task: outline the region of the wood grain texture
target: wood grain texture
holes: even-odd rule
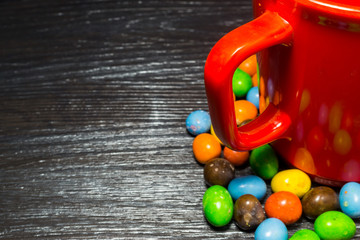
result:
[[[201,200],[206,188],[203,178],[203,167],[194,160],[191,147],[193,138],[185,131],[185,119],[192,110],[207,109],[203,80],[203,67],[208,53],[217,40],[228,31],[252,19],[251,0],[207,0],[185,1],[158,0],[122,1],[101,0],[93,1],[27,1],[8,0],[0,2],[0,173],[0,239],[244,239],[253,239],[255,234],[240,231],[233,223],[223,229],[215,229],[209,226],[203,216]],[[312,228],[312,222],[303,220],[288,228],[291,234],[301,228]],[[248,174],[252,170],[246,168],[237,170],[237,175]]]

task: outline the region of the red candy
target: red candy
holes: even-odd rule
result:
[[[249,152],[247,151],[235,151],[227,147],[224,147],[224,152],[223,150],[224,158],[226,159],[235,166],[240,166],[244,164],[249,158]]]
[[[300,199],[294,194],[290,192],[285,191],[281,191],[273,194],[266,200],[265,205],[265,209],[266,215],[270,218],[276,218],[282,221],[284,224],[289,225],[294,223],[299,220],[302,214],[302,207]]]

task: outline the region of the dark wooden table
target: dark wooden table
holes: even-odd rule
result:
[[[203,167],[194,160],[191,147],[193,138],[185,130],[185,119],[191,111],[199,109],[208,110],[203,82],[203,67],[208,53],[217,40],[228,31],[252,19],[251,0],[231,0],[225,1],[211,0],[177,1],[164,0],[94,1],[22,1],[8,0],[0,3],[0,196],[0,239],[224,239],[253,239],[254,233],[241,231],[232,223],[222,229],[213,229],[204,219],[201,200],[206,188],[203,178]],[[313,223],[303,219],[289,228],[290,235],[300,228],[312,229]],[[250,174],[250,168],[237,169],[237,175]]]

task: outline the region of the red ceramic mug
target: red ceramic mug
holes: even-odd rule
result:
[[[222,142],[236,150],[249,150],[270,142],[280,155],[291,165],[308,173],[318,182],[331,185],[339,185],[348,181],[360,181],[360,6],[360,2],[356,0],[253,0],[255,19],[248,23],[232,31],[219,40],[210,52],[206,62],[204,76],[210,114],[215,133]],[[260,82],[260,101],[266,102],[266,109],[254,120],[239,128],[236,123],[232,90],[232,77],[236,69],[243,60],[256,53],[260,74],[264,80]]]

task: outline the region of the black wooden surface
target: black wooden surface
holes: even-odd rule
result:
[[[199,109],[207,110],[207,106],[203,82],[203,67],[208,53],[217,40],[228,31],[252,19],[251,0],[216,0],[172,1],[168,0],[94,1],[19,1],[9,0],[0,2],[0,190],[0,239],[224,239],[254,239],[254,233],[241,231],[232,223],[223,229],[215,229],[208,225],[203,216],[201,200],[206,188],[203,178],[203,167],[194,160],[191,147],[193,137],[186,132],[185,119],[191,111]],[[312,228],[312,222],[302,220],[289,228],[290,235],[300,228]],[[237,169],[237,175],[250,173],[249,168]]]

